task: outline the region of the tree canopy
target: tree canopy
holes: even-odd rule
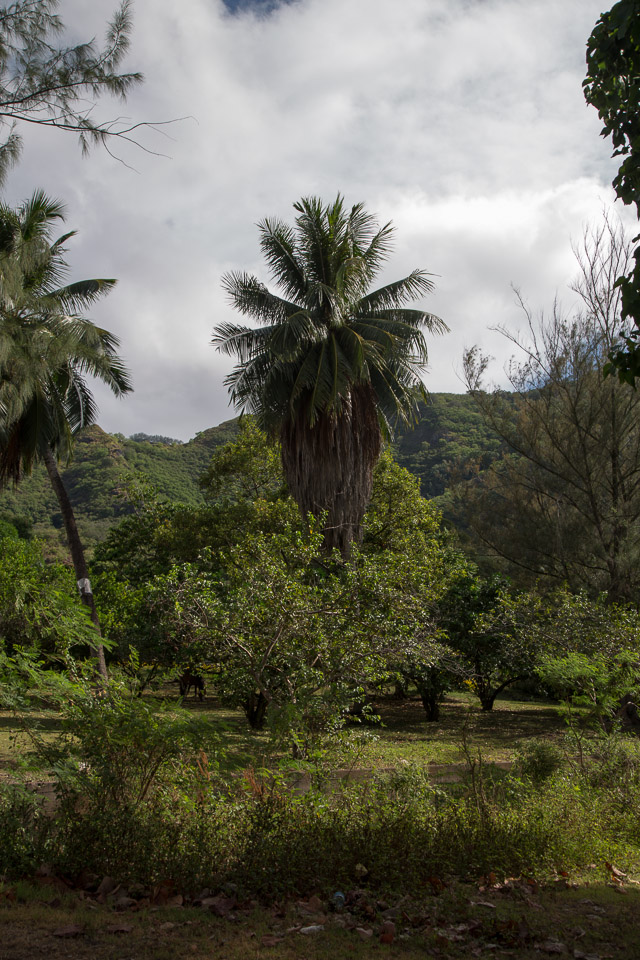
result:
[[[619,0],[609,11],[602,14],[587,43],[587,76],[583,84],[584,94],[588,103],[595,106],[604,124],[601,134],[612,138],[615,156],[624,157],[613,183],[617,196],[627,205],[634,204],[640,217],[640,3],[636,0]],[[619,275],[618,280],[622,294],[622,320],[631,321],[632,326],[621,328],[620,341],[612,346],[609,365],[605,373],[615,370],[621,380],[634,385],[640,373],[640,246],[634,251],[635,265],[629,272]]]
[[[303,514],[319,515],[326,511],[325,543],[346,553],[352,540],[360,538],[362,518],[371,492],[372,470],[380,452],[382,431],[390,431],[396,419],[409,420],[417,411],[417,399],[423,394],[420,373],[428,357],[424,329],[436,333],[448,329],[440,319],[420,309],[407,309],[404,305],[430,292],[433,284],[424,270],[414,270],[409,276],[371,292],[370,286],[390,253],[391,223],[381,227],[360,203],[348,210],[341,196],[327,205],[317,197],[305,198],[293,205],[297,215],[294,227],[274,218],[259,223],[261,249],[280,295],[274,294],[256,277],[243,272],[229,272],[222,281],[236,310],[258,322],[258,328],[223,322],[215,328],[213,342],[219,350],[238,358],[238,364],[226,380],[236,407],[256,415],[260,425],[280,435],[285,479]]]
[[[23,122],[77,133],[84,153],[92,143],[104,144],[109,150],[109,142],[115,138],[132,139],[134,132],[141,124],[130,125],[117,120],[97,122],[93,114],[96,100],[106,93],[124,100],[130,90],[143,79],[139,72],[119,72],[129,47],[131,30],[131,0],[123,0],[108,25],[104,47],[99,48],[93,40],[70,46],[59,45],[57,40],[64,31],[64,24],[57,12],[60,0],[20,0],[0,9],[0,133],[4,132],[5,140],[0,145],[0,184],[5,180],[9,169],[18,159],[23,143],[18,129]]]
[[[485,389],[484,378],[488,360],[474,348],[465,357],[466,384],[484,416],[506,445],[508,451],[485,472],[459,486],[460,514],[482,544],[507,561],[510,574],[526,570],[535,577],[571,584],[572,589],[607,593],[611,601],[634,601],[638,595],[638,537],[640,529],[640,396],[615,380],[603,380],[603,369],[616,338],[620,320],[620,293],[614,278],[628,262],[631,251],[620,230],[611,222],[587,234],[579,255],[580,273],[573,288],[582,300],[582,309],[567,318],[557,302],[551,316],[535,318],[525,306],[529,328],[527,336],[519,337],[501,329],[518,352],[506,369],[514,394]]]

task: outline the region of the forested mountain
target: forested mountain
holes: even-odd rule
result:
[[[104,538],[115,521],[132,510],[127,493],[128,481],[141,474],[148,479],[161,496],[174,501],[192,504],[203,502],[197,480],[206,469],[214,448],[232,439],[237,434],[237,420],[231,420],[200,433],[188,443],[180,444],[172,440],[168,443],[157,442],[155,438],[143,441],[108,434],[94,424],[76,437],[73,462],[61,472],[75,511],[81,536],[85,544],[89,548]],[[23,535],[28,532],[46,542],[48,555],[62,558],[67,555],[60,511],[44,467],[37,466],[30,477],[26,477],[17,490],[7,489],[0,493],[0,519],[14,523]]]
[[[162,496],[172,501],[195,504],[204,500],[197,481],[208,465],[213,450],[237,435],[238,418],[199,433],[187,443],[179,443],[171,438],[138,434],[131,438],[107,434],[97,426],[89,427],[77,437],[73,461],[62,473],[76,513],[81,536],[88,548],[103,539],[116,520],[132,510],[126,487],[133,477],[144,475]],[[443,496],[452,476],[465,475],[473,469],[486,467],[499,453],[500,441],[485,425],[470,395],[432,394],[429,404],[422,408],[420,421],[414,429],[399,431],[393,446],[396,459],[420,478],[423,495],[437,499]],[[37,466],[32,476],[24,479],[17,490],[6,490],[0,493],[0,518],[17,525],[23,534],[28,532],[47,542],[50,556],[66,556],[61,515],[44,468]]]
[[[500,439],[487,425],[471,395],[439,393],[431,395],[429,404],[422,406],[418,424],[412,429],[400,430],[393,445],[395,458],[403,466],[420,478],[422,495],[429,498],[440,499],[454,479],[463,479],[477,470],[486,469],[500,454],[502,448]]]

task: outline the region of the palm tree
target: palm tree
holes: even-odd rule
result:
[[[371,494],[372,472],[380,452],[383,433],[389,435],[396,419],[411,420],[424,390],[419,376],[428,358],[423,328],[434,334],[448,330],[443,321],[427,312],[402,306],[433,290],[427,273],[417,269],[407,277],[369,293],[370,286],[389,255],[392,225],[380,227],[360,203],[347,210],[340,195],[326,207],[319,198],[306,198],[293,205],[298,214],[294,228],[281,221],[266,219],[259,224],[261,249],[282,297],[272,292],[256,277],[243,272],[226,273],[222,282],[235,308],[261,325],[257,329],[226,322],[215,327],[213,342],[219,350],[240,360],[226,381],[236,408],[256,415],[260,426],[280,436],[284,472],[290,489],[303,514],[326,514],[325,541],[328,548],[336,547],[347,557],[351,542],[360,538],[362,519]]]
[[[38,191],[16,210],[0,204],[0,485],[19,482],[38,460],[44,463],[59,502],[80,593],[100,637],[100,628],[83,549],[71,505],[56,463],[70,460],[74,436],[80,428],[96,421],[96,406],[85,377],[98,377],[119,397],[131,389],[127,372],[117,353],[118,339],[78,314],[112,289],[115,280],[94,279],[61,285],[68,268],[64,257],[66,240],[75,235],[72,231],[52,241],[54,223],[65,218],[63,206]],[[103,648],[99,638],[95,646],[100,673],[107,679]]]

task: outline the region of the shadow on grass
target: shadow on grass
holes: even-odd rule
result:
[[[459,745],[463,728],[465,728],[469,742],[475,746],[513,747],[519,741],[538,738],[553,739],[561,736],[566,730],[564,722],[558,713],[557,706],[546,702],[525,703],[511,700],[497,701],[492,711],[482,711],[475,699],[455,694],[446,699],[441,708],[439,721],[427,722],[421,701],[417,698],[402,700],[384,698],[375,702],[374,709],[380,716],[383,726],[378,731],[382,739],[412,739],[437,740],[442,743]]]
[[[36,714],[32,718],[34,725],[36,725],[40,731],[48,731],[55,732],[59,731],[61,726],[60,719],[54,715],[41,716]],[[0,731],[21,732],[21,727],[19,723],[13,715],[0,714]],[[30,721],[27,714],[27,723],[31,722]]]

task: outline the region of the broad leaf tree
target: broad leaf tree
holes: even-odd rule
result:
[[[624,157],[613,183],[616,194],[626,205],[634,204],[640,217],[640,3],[636,0],[619,0],[609,11],[602,14],[587,42],[587,76],[583,84],[584,94],[588,103],[595,106],[603,123],[602,135],[611,137],[614,148],[613,156]],[[610,351],[610,362],[605,373],[615,370],[621,381],[634,385],[640,374],[640,246],[634,250],[635,266],[619,275],[617,281],[622,293],[622,318],[632,324],[621,331],[621,339]]]
[[[258,277],[242,272],[227,273],[222,281],[236,310],[258,323],[256,328],[226,322],[215,327],[214,345],[240,361],[226,381],[236,408],[255,414],[260,426],[279,436],[286,482],[303,515],[325,516],[324,545],[348,555],[351,542],[360,540],[362,519],[371,494],[373,468],[379,456],[383,432],[390,432],[397,417],[407,422],[415,413],[418,397],[424,393],[419,376],[428,358],[424,331],[445,332],[444,322],[421,309],[408,309],[404,305],[432,291],[432,282],[422,269],[372,292],[371,285],[389,255],[392,225],[380,227],[360,203],[348,210],[340,196],[327,205],[312,196],[293,205],[298,215],[294,227],[274,218],[259,223],[261,249],[278,292],[271,292]]]
[[[39,460],[45,465],[60,506],[79,589],[99,635],[100,630],[84,554],[72,508],[56,463],[71,458],[74,433],[95,421],[96,407],[86,376],[99,378],[119,397],[131,390],[128,374],[117,353],[118,339],[79,314],[111,289],[116,281],[96,279],[61,285],[66,275],[65,244],[73,232],[52,240],[53,225],[64,218],[64,208],[38,191],[17,210],[0,205],[0,484],[17,483]],[[98,641],[96,648],[101,672],[107,677],[102,646]]]

